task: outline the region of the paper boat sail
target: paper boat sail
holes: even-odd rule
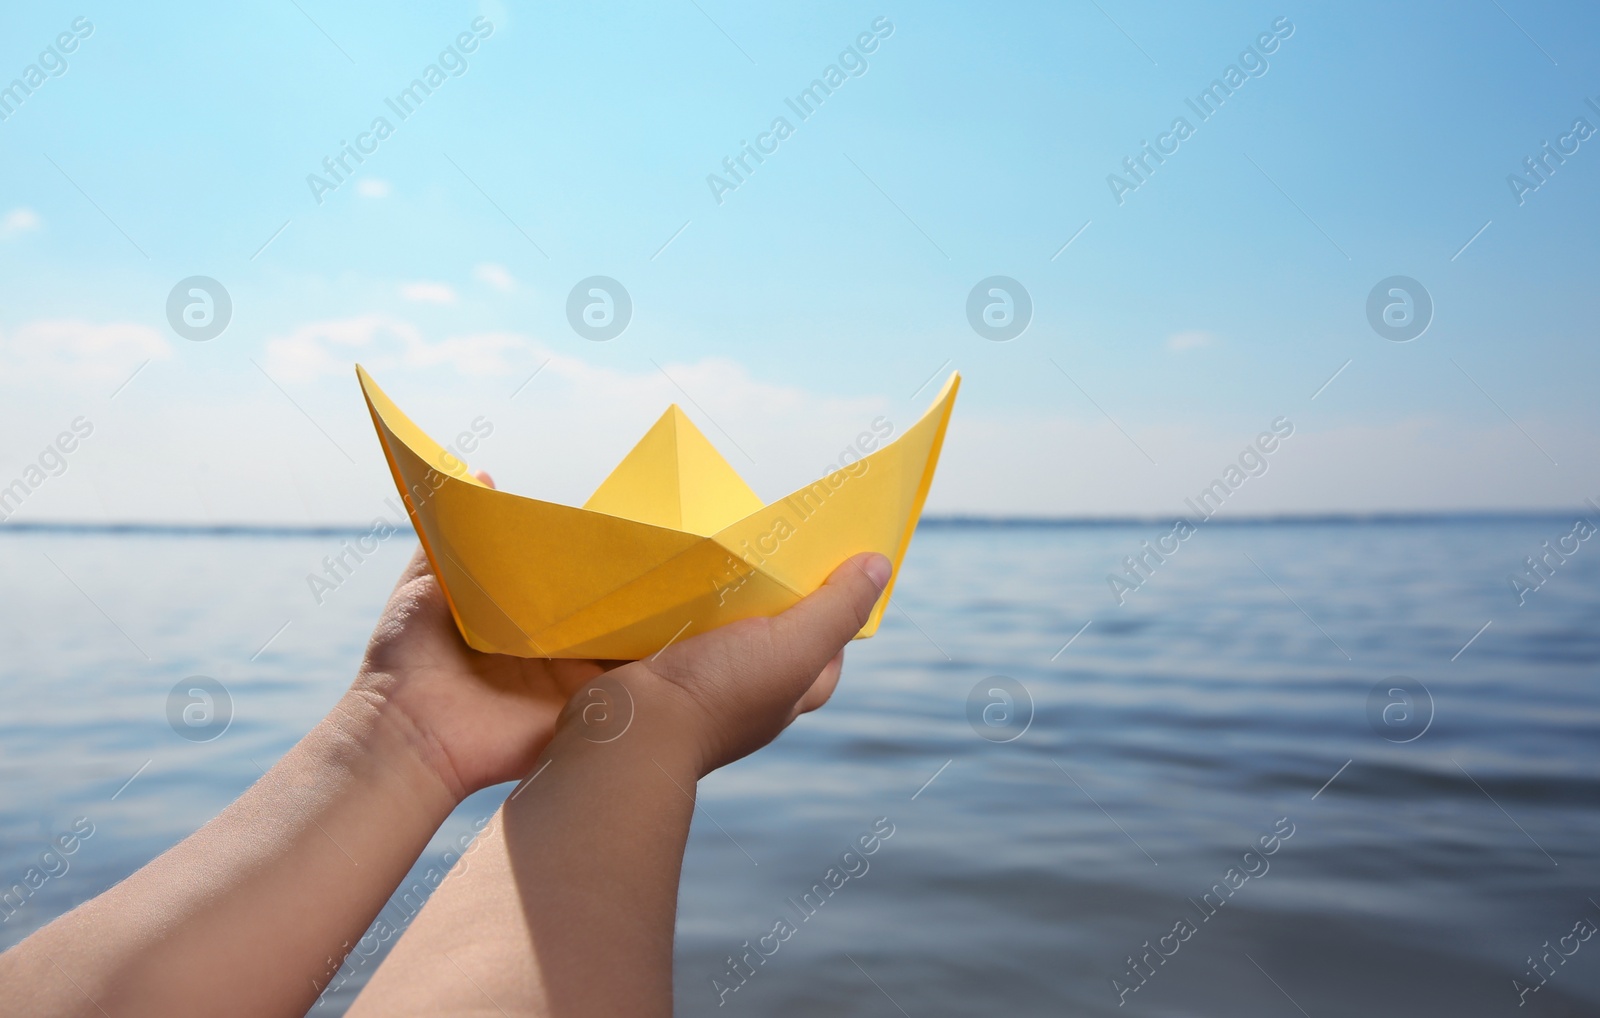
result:
[[[776,615],[819,587],[834,568],[856,553],[876,550],[890,558],[897,574],[930,487],[960,380],[955,373],[920,420],[892,442],[775,502],[764,504],[676,404],[669,408],[580,509],[489,488],[401,412],[359,365],[357,374],[393,476],[464,639],[476,650],[527,657],[633,660],[653,655],[666,645],[742,618]],[[888,603],[888,590],[857,637],[872,636]]]

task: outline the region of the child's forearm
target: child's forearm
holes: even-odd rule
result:
[[[113,888],[39,931],[0,958],[0,984],[6,988],[8,1014],[300,1016],[309,1008],[456,802],[422,758],[406,720],[353,692],[290,752],[216,819]]]
[[[628,685],[632,695],[632,720],[625,733],[605,743],[618,729],[613,718],[598,733],[583,723],[581,711],[569,709],[532,780],[519,787],[462,863],[443,883],[358,1000],[350,1015],[431,1015],[466,1001],[510,1014],[670,1016],[672,1009],[672,945],[681,862],[703,760],[679,696],[653,679],[634,683],[636,665],[612,673],[605,682]],[[427,965],[444,970],[433,978],[417,978]]]

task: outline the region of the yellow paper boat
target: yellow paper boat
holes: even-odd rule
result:
[[[959,383],[954,373],[923,417],[897,439],[775,502],[764,504],[676,404],[668,409],[580,509],[489,488],[400,411],[359,365],[357,373],[392,474],[464,639],[476,650],[527,657],[634,660],[657,653],[668,644],[740,619],[778,614],[818,588],[834,568],[854,554],[874,550],[891,558],[897,574],[929,490]],[[889,600],[887,590],[857,638],[873,635]]]

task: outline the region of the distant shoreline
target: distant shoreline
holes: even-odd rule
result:
[[[0,532],[130,536],[283,538],[352,536],[368,533],[371,524],[298,524],[238,523],[216,524],[154,522],[37,521],[11,521],[0,523]],[[1561,519],[1585,514],[1581,507],[1571,509],[1511,510],[1272,514],[1210,518],[1210,524],[1220,526],[1331,526],[1463,524]],[[1174,523],[1179,516],[1149,515],[1062,517],[961,515],[929,515],[922,518],[918,527],[930,529],[1070,529],[1144,527]]]

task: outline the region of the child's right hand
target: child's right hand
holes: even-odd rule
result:
[[[844,646],[863,627],[889,580],[892,565],[882,554],[866,553],[852,557],[834,571],[822,587],[779,616],[739,621],[672,645],[657,656],[618,668],[601,681],[625,684],[637,711],[671,715],[671,722],[646,725],[655,733],[692,741],[692,755],[699,777],[767,745],[801,714],[819,708],[831,695],[839,679]],[[582,726],[585,721],[579,692],[558,724],[564,727]]]

